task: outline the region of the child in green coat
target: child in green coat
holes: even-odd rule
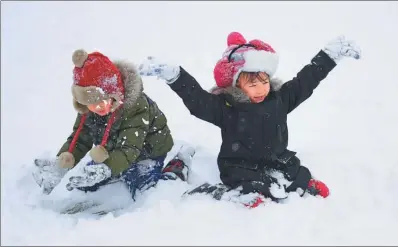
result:
[[[44,193],[49,194],[67,172],[78,164],[81,159],[89,153],[91,159],[84,168],[84,174],[70,178],[68,189],[78,188],[84,191],[95,191],[100,186],[106,184],[113,179],[121,179],[126,183],[134,199],[136,191],[155,185],[162,176],[163,163],[166,156],[173,146],[173,139],[168,126],[166,117],[154,101],[149,98],[143,91],[143,84],[140,76],[133,65],[122,61],[110,61],[109,58],[98,52],[88,53],[83,50],[78,50],[73,53],[72,59],[74,64],[72,92],[74,108],[78,113],[73,127],[73,131],[59,151],[55,160],[35,159],[37,169],[33,174],[37,182],[43,189]]]

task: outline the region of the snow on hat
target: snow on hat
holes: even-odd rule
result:
[[[256,39],[247,42],[243,35],[237,32],[233,32],[228,35],[227,42],[228,47],[224,52],[222,57],[216,64],[213,72],[216,83],[218,87],[222,87],[235,86],[240,72],[265,72],[271,77],[274,75],[277,69],[279,60],[278,55],[270,45],[260,40]]]
[[[89,54],[85,51],[80,49],[75,51],[72,56],[72,60],[75,66],[73,70],[73,77],[74,83],[72,86],[72,93],[74,100],[74,106],[77,111],[81,113],[85,113],[88,112],[87,105],[98,103],[105,99],[114,98],[116,103],[111,110],[113,112],[122,102],[124,98],[124,88],[120,72],[116,66],[105,56],[99,52],[94,52]]]

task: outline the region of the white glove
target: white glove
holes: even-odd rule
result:
[[[35,159],[34,161],[36,168],[34,172],[32,173],[33,177],[38,185],[43,189],[43,194],[50,194],[53,189],[57,186],[64,176],[69,170],[68,168],[64,168],[60,167],[56,158],[52,159]]]
[[[66,186],[68,190],[73,190],[74,188],[83,187],[90,187],[102,182],[102,181],[111,177],[111,170],[107,165],[102,163],[98,164],[92,161],[91,161],[84,167],[83,172],[84,173],[79,176],[72,176],[69,178],[69,182]]]
[[[147,59],[142,62],[139,66],[139,72],[141,76],[157,76],[158,79],[162,79],[166,80],[167,83],[170,84],[177,80],[179,76],[180,72],[180,68],[181,67],[157,62],[155,58],[151,56],[150,55]]]
[[[344,36],[340,36],[335,39],[329,42],[324,48],[324,52],[328,54],[330,58],[331,58],[337,63],[344,57],[351,57],[355,59],[360,59],[361,55],[361,51],[359,47],[354,43],[356,42],[346,40]]]

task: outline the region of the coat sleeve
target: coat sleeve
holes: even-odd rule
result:
[[[178,79],[170,85],[171,89],[176,92],[190,112],[190,113],[198,118],[211,123],[217,126],[221,127],[222,119],[223,113],[222,115],[224,101],[220,96],[212,94],[204,90],[195,79],[187,72],[180,66],[180,75]]]
[[[84,124],[80,133],[77,140],[76,145],[72,152],[73,155],[75,159],[75,163],[74,165],[78,164],[81,159],[87,154],[92,147],[93,145],[93,140],[91,136],[88,131],[88,127]],[[71,134],[67,139],[67,140],[63,145],[59,151],[57,155],[58,156],[62,153],[68,151],[70,145],[80,124],[80,123],[82,116],[81,114],[78,114],[75,121],[73,128],[73,132]]]
[[[329,73],[337,64],[322,50],[311,60],[311,63],[307,65],[291,80],[287,82],[280,88],[279,92],[281,96],[282,100],[287,109],[288,114],[312,95],[313,91],[319,84]]]
[[[112,150],[108,150],[109,154],[109,158],[103,162],[110,167],[113,175],[118,175],[125,170],[130,167],[131,164],[137,160],[141,153],[149,128],[149,111],[148,105],[146,105],[140,101],[139,107],[131,111],[126,113],[127,115],[122,117],[125,118],[122,123],[118,132],[117,142],[115,146]]]

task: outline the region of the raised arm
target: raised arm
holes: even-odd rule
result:
[[[312,58],[311,63],[306,65],[293,79],[287,82],[281,87],[279,91],[288,113],[293,110],[312,95],[313,91],[319,84],[333,69],[340,60],[345,56],[359,59],[361,51],[353,42],[344,40],[346,39],[341,36],[327,44],[324,49],[320,50],[316,56]]]
[[[298,73],[296,77],[287,82],[281,87],[279,91],[283,102],[287,109],[288,114],[298,106],[312,95],[314,89],[319,85],[320,81],[324,79],[328,74],[336,65],[336,64],[324,51],[320,51],[311,61],[311,63],[307,65],[302,69]]]
[[[186,71],[182,67],[157,63],[150,57],[145,64],[141,64],[140,68],[140,74],[143,76],[156,76],[167,81],[172,90],[176,92],[183,101],[183,102],[190,112],[190,113],[198,118],[211,123],[217,126],[220,126],[222,121],[223,101],[221,97],[210,93],[204,90],[199,84],[194,77],[193,77]]]

